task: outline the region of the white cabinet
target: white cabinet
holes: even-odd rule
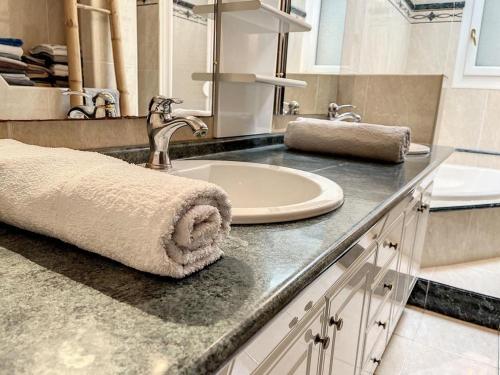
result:
[[[426,230],[428,210],[432,181],[432,177],[407,196],[368,231],[337,261],[304,290],[272,320],[218,372],[225,375],[261,374],[332,375],[366,375],[374,373],[410,294],[419,268],[424,235]]]
[[[357,373],[356,369],[360,367],[361,351],[362,347],[359,343],[364,334],[363,330],[369,298],[368,293],[368,287],[371,281],[375,267],[376,243],[373,243],[357,265],[353,266],[353,270],[344,283],[327,294],[328,306],[328,316],[326,320],[327,336],[331,338],[332,344],[325,352],[325,359],[322,373],[330,375],[337,374],[353,374]]]

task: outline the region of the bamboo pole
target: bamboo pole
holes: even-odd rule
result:
[[[132,115],[131,110],[131,96],[128,88],[125,69],[125,63],[122,31],[120,17],[120,0],[109,0],[110,9],[111,13],[110,17],[111,35],[115,71],[117,88],[120,93],[120,108],[122,116],[128,116]]]
[[[83,92],[81,57],[79,35],[77,0],[64,0],[65,27],[68,59],[69,81],[69,87],[70,91]],[[79,105],[83,105],[83,97],[76,95],[70,95],[70,103],[72,107]]]
[[[96,12],[101,13],[108,15],[112,14],[111,13],[108,9],[105,9],[88,5],[82,4],[77,4],[78,9],[79,9]]]

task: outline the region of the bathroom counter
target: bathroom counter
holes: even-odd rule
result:
[[[183,280],[175,280],[143,273],[62,242],[0,223],[0,372],[19,373],[89,373],[206,374],[217,369],[295,296],[347,250],[351,245],[420,181],[451,154],[452,149],[435,147],[429,156],[410,157],[404,164],[393,165],[288,151],[282,144],[264,147],[209,155],[202,159],[237,160],[285,166],[313,172],[336,181],[345,191],[345,204],[336,211],[316,218],[283,224],[233,226],[230,237],[224,244],[224,258],[205,269]]]

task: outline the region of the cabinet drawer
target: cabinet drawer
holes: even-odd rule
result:
[[[371,298],[368,322],[371,323],[380,312],[384,303],[390,302],[393,291],[396,289],[397,277],[397,268],[398,258],[395,256],[387,267],[382,270],[376,278],[373,283],[370,290],[371,294]]]
[[[373,347],[373,349],[366,357],[361,374],[364,375],[369,375],[374,374],[381,361],[382,356],[385,350],[386,344],[386,335],[382,332],[377,338]]]
[[[384,235],[381,236],[379,242],[377,260],[377,266],[381,268],[385,268],[388,263],[392,261],[393,257],[397,255],[401,247],[401,242],[403,234],[404,212],[402,212],[399,216],[393,223]]]
[[[385,340],[387,333],[389,329],[391,310],[391,298],[392,291],[390,291],[386,298],[383,302],[378,312],[371,321],[368,322],[366,337],[365,341],[364,358],[365,363],[368,357],[373,351],[381,336]]]
[[[390,231],[393,224],[405,210],[413,198],[411,194],[409,194],[399,203],[393,208],[390,211],[386,216],[386,218],[384,224],[381,235],[382,237],[386,235],[387,235],[388,231]]]
[[[269,355],[259,366],[254,373],[257,374],[293,374],[301,375],[306,374],[315,374],[319,373],[320,367],[320,359],[321,349],[327,349],[331,343],[329,338],[323,333],[323,323],[325,319],[326,309],[325,303],[315,306],[304,318],[297,326],[295,330],[288,335]]]

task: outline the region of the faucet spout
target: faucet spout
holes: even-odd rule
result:
[[[189,127],[195,136],[200,137],[206,136],[208,132],[208,126],[200,119],[193,116],[184,116],[176,117],[166,113],[155,111],[150,111],[147,119],[148,123],[147,127],[150,147],[149,159],[146,167],[151,169],[167,171],[173,168],[169,155],[169,147],[171,138],[176,131],[184,127]]]

